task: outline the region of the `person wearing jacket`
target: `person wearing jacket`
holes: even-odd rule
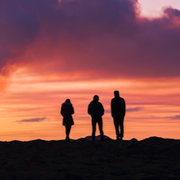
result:
[[[93,102],[92,100],[88,106],[88,114],[91,115],[92,119],[92,141],[96,140],[95,139],[96,125],[97,122],[98,124],[101,137],[101,140],[105,139],[104,138],[104,134],[102,129],[103,125],[102,121],[102,117],[104,113],[104,109],[101,103],[97,101],[99,101],[99,98],[96,94],[93,98]]]
[[[66,99],[66,101],[62,104],[61,109],[61,111],[60,112],[63,117],[63,123],[61,123],[65,126],[66,140],[69,140],[69,136],[72,124],[73,126],[74,124],[74,120],[73,122],[72,114],[74,114],[74,109],[71,103],[70,99]]]
[[[124,118],[126,110],[126,106],[125,101],[122,97],[119,96],[119,91],[114,91],[114,96],[115,96],[111,101],[111,114],[113,118],[114,122],[115,129],[116,133],[116,136],[117,140],[122,140],[122,139],[124,135]]]

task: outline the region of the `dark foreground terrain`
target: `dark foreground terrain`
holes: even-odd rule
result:
[[[120,143],[117,141],[108,139],[103,142],[99,141],[93,142],[82,139],[71,141],[49,141],[37,140],[26,142],[15,141],[9,142],[0,142],[0,180],[8,179],[19,180],[39,180],[43,179],[54,180],[58,179],[77,180],[157,180],[164,180],[168,179],[173,180],[180,180],[180,140],[165,139],[154,137],[153,137],[140,141],[134,139]]]

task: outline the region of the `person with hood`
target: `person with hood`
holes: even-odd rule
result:
[[[126,110],[126,106],[125,101],[123,98],[119,96],[119,91],[114,91],[114,96],[115,96],[111,101],[111,114],[113,118],[114,122],[115,130],[116,132],[116,136],[117,140],[122,140],[122,139],[124,135],[124,118]]]
[[[72,124],[73,126],[74,124],[74,120],[73,122],[72,114],[74,114],[74,109],[71,103],[70,99],[66,99],[66,101],[62,104],[61,109],[61,111],[60,112],[63,117],[63,125],[65,126],[66,140],[69,140],[70,139],[69,136]]]
[[[99,101],[99,98],[96,94],[93,98],[93,102],[92,100],[88,106],[88,114],[91,115],[92,119],[92,141],[96,140],[95,139],[96,125],[97,122],[98,124],[101,137],[101,140],[105,139],[104,138],[104,134],[102,128],[103,124],[102,121],[102,117],[104,113],[104,109],[101,103],[97,101]]]

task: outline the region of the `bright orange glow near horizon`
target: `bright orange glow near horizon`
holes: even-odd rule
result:
[[[11,78],[11,83],[7,88],[5,93],[2,93],[0,109],[1,122],[0,135],[1,140],[7,141],[14,140],[21,140],[25,141],[35,139],[55,140],[64,139],[65,135],[64,130],[64,126],[62,126],[62,117],[59,113],[61,105],[67,98],[70,98],[75,110],[75,114],[73,115],[75,124],[72,128],[70,136],[72,139],[76,139],[91,135],[91,119],[87,112],[87,107],[95,94],[99,95],[100,101],[103,105],[105,109],[105,114],[103,118],[104,134],[114,139],[115,139],[115,134],[113,120],[110,114],[110,102],[113,97],[113,91],[117,89],[120,91],[120,95],[126,100],[127,112],[125,118],[125,139],[136,138],[140,140],[152,136],[158,136],[166,138],[171,138],[180,139],[180,121],[179,123],[180,116],[179,112],[180,106],[180,98],[179,93],[180,91],[179,78],[172,78],[166,79],[162,78],[150,79],[125,79],[99,80],[77,81],[78,82],[58,81],[52,79],[45,82],[43,78],[39,78],[30,76],[19,69]],[[97,136],[99,133],[98,128],[96,134]]]

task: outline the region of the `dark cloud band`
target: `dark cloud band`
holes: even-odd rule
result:
[[[21,66],[27,66],[37,73],[55,73],[64,74],[80,72],[92,72],[97,76],[102,78],[113,77],[165,77],[180,76],[180,60],[180,10],[169,7],[164,9],[164,14],[162,17],[151,19],[144,18],[139,16],[138,0],[76,0],[72,1],[44,0],[19,0],[15,1],[11,0],[7,1],[0,1],[0,22],[2,26],[0,28],[0,67],[1,73],[6,72],[1,70],[9,64],[15,64]]]
[[[26,123],[33,122],[40,122],[48,119],[46,118],[48,117],[44,117],[40,118],[36,118],[26,119],[19,120],[15,122],[21,123],[25,123],[26,121]]]

